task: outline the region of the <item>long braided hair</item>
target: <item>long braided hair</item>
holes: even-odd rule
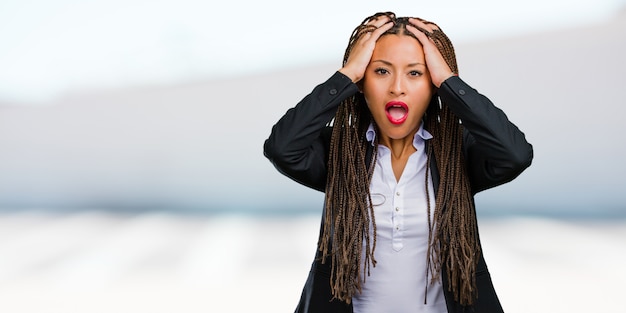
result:
[[[360,292],[371,267],[376,265],[374,254],[376,246],[376,225],[369,187],[377,154],[375,150],[371,162],[367,165],[367,141],[364,134],[367,128],[373,121],[362,94],[357,94],[342,101],[334,118],[331,138],[325,204],[324,222],[318,246],[323,262],[330,258],[331,266],[331,288],[334,298],[350,303],[355,292]],[[424,127],[434,136],[427,148],[427,173],[430,173],[431,158],[435,159],[440,175],[440,182],[437,188],[433,221],[429,220],[432,212],[428,198],[429,240],[427,267],[426,271],[432,273],[431,283],[439,280],[444,269],[448,282],[448,290],[454,295],[454,299],[463,305],[471,305],[477,296],[475,277],[476,267],[480,254],[476,218],[471,190],[465,167],[462,148],[463,128],[458,119],[435,94],[424,116]],[[353,31],[343,59],[344,66],[355,43],[365,34],[376,28],[366,23],[383,15],[388,16],[395,25],[383,35],[394,34],[416,37],[405,29],[409,18],[395,16],[393,12],[384,12],[368,17]],[[452,70],[458,73],[454,49],[448,37],[440,30],[429,31],[411,24],[431,38]],[[428,174],[425,178],[427,189],[430,184]],[[422,20],[425,24],[436,24]]]

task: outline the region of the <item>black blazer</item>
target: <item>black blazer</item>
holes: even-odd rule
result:
[[[530,165],[533,157],[532,146],[526,141],[523,133],[509,121],[505,114],[491,103],[488,99],[466,84],[458,77],[451,77],[442,84],[437,93],[463,123],[465,131],[463,147],[471,185],[474,193],[511,181]],[[337,71],[331,78],[319,85],[276,123],[264,145],[264,153],[281,173],[302,184],[323,192],[325,191],[330,133],[329,121],[333,118],[341,101],[357,93],[359,89],[349,78]],[[302,293],[296,312],[311,313],[352,312],[352,306],[337,300],[331,301],[332,296],[330,288],[330,261],[322,263],[318,251]],[[476,273],[478,299],[471,308],[461,306],[448,291],[447,279],[444,269],[442,280],[447,306],[449,312],[479,312],[484,313],[503,312],[496,294],[484,259],[481,254]],[[431,165],[433,185],[438,186],[439,174],[434,161]]]

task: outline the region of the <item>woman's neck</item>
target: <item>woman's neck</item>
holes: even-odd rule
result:
[[[410,134],[410,135],[400,139],[393,139],[385,136],[381,136],[379,143],[387,147],[391,152],[391,162],[396,181],[399,181],[403,171],[409,158],[416,150],[413,144],[414,138],[416,131]]]

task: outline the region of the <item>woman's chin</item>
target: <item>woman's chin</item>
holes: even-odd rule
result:
[[[411,127],[406,122],[398,125],[391,125],[391,127],[380,127],[380,131],[382,136],[388,138],[392,140],[399,140],[404,139],[408,137],[412,138],[417,130],[417,127]]]

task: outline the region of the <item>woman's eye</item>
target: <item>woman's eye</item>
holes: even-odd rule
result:
[[[375,73],[380,74],[387,74],[390,72],[383,68],[377,68],[376,70],[375,68]]]
[[[412,76],[421,76],[422,74],[421,72],[417,71],[411,71],[408,73]]]

